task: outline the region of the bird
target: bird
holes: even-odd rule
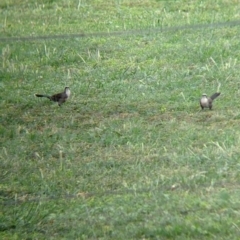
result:
[[[209,108],[211,111],[212,107],[212,104],[214,99],[216,99],[221,93],[219,92],[214,93],[211,97],[207,97],[207,96],[204,92],[204,95],[203,93],[201,98],[200,101],[200,105],[203,111],[204,108]]]
[[[61,106],[61,104],[65,102],[70,96],[71,92],[70,93],[70,89],[69,87],[65,87],[64,91],[60,93],[54,94],[51,96],[43,94],[35,94],[36,97],[45,97],[49,99],[50,99],[50,101],[58,102],[58,105]]]

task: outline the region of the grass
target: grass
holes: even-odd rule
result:
[[[24,41],[0,41],[1,51],[0,86],[1,90],[0,113],[1,174],[0,193],[0,239],[240,239],[239,205],[240,155],[239,106],[239,66],[240,46],[239,41],[240,29],[238,24],[231,26],[218,24],[233,22],[239,19],[239,2],[234,0],[202,1],[128,1],[71,1],[61,0],[21,1],[5,0],[0,2],[0,32],[2,38],[75,34],[84,33],[85,37],[54,38],[45,40],[35,39]],[[72,92],[71,98],[60,107],[46,99],[35,98],[34,93],[54,93],[62,91],[68,85]],[[200,111],[199,99],[203,91],[209,95],[215,92],[219,87],[222,95],[214,101],[213,110]],[[110,32],[128,32],[128,34],[115,35]]]

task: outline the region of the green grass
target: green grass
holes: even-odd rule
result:
[[[0,40],[1,51],[0,86],[0,131],[1,135],[0,166],[0,239],[240,239],[239,207],[240,133],[239,126],[240,26],[217,25],[216,23],[230,23],[239,19],[240,6],[236,0],[201,1],[156,1],[152,0],[138,1],[122,0],[110,1],[94,0],[90,1],[44,0],[39,1],[3,0],[0,4],[0,38],[78,34],[84,33],[85,37],[54,38],[46,40],[8,41]],[[35,93],[56,93],[61,91],[68,85],[72,92],[71,98],[59,108],[56,103],[34,97]],[[221,95],[214,103],[213,110],[200,111],[199,100],[202,93],[210,95],[220,87]],[[128,31],[128,34],[112,35],[116,31],[121,32]]]

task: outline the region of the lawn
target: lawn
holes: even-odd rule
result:
[[[0,5],[0,45],[1,49],[0,68],[0,147],[0,239],[202,239],[240,239],[240,111],[239,107],[240,89],[240,3],[235,0],[202,1],[122,0],[37,0],[1,0]],[[34,97],[36,93],[49,95],[63,91],[65,86],[70,87],[71,97],[61,107],[45,98]],[[200,110],[199,99],[203,93],[210,95],[218,91],[222,93],[213,103],[213,109]]]

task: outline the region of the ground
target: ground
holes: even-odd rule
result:
[[[94,0],[90,1],[52,0],[5,0],[0,2],[0,39],[1,53],[0,84],[1,91],[0,112],[1,175],[0,192],[0,239],[239,239],[240,233],[239,206],[240,154],[239,105],[240,5],[236,0],[196,1],[115,0],[110,1]],[[69,86],[72,94],[69,100],[60,107],[47,99],[35,97],[34,93],[51,94],[63,91],[65,86]],[[201,110],[199,102],[202,93],[212,94],[218,90],[222,94],[214,101],[213,110]]]

